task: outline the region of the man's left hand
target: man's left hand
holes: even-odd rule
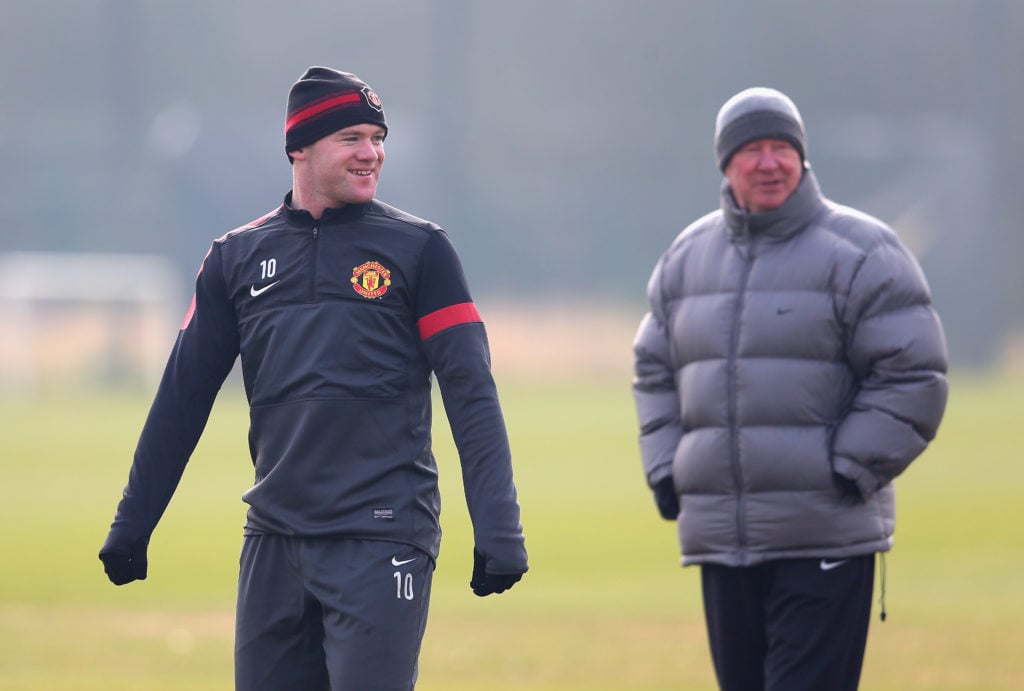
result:
[[[503,592],[509,589],[522,578],[522,574],[495,574],[486,572],[486,557],[474,548],[474,563],[472,577],[470,583],[473,593],[480,597]]]
[[[845,504],[859,504],[864,502],[864,498],[859,489],[855,481],[838,473],[833,471],[832,475],[833,483],[839,492],[841,502]]]

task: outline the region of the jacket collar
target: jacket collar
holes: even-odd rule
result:
[[[797,188],[783,204],[775,209],[763,212],[750,212],[739,207],[734,200],[728,180],[724,179],[721,186],[720,199],[727,232],[735,240],[747,240],[755,236],[778,239],[786,239],[803,230],[825,207],[826,203],[813,171],[806,169]]]
[[[320,219],[316,220],[305,210],[292,207],[292,191],[288,191],[284,198],[283,211],[292,222],[300,225],[312,227],[313,225],[324,226],[341,223],[359,218],[368,210],[373,203],[372,201],[364,204],[348,204],[342,207],[325,209]]]

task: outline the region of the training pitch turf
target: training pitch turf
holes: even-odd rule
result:
[[[445,535],[421,665],[421,691],[711,689],[715,688],[704,635],[696,570],[679,568],[673,526],[658,518],[640,471],[628,377],[542,383],[498,376],[512,441],[532,569],[522,582],[502,597],[474,598],[467,585],[471,568],[471,534],[461,494],[458,466],[440,409],[435,424],[444,502]],[[228,385],[180,487],[151,543],[149,580],[117,589],[106,581],[96,555],[119,497],[150,395],[55,391],[31,397],[0,396],[0,555],[0,690],[231,689],[232,607],[244,507],[239,498],[252,479],[245,438],[246,412],[237,385]],[[895,550],[888,556],[888,622],[872,621],[862,688],[877,690],[1024,689],[1024,523],[1017,514],[1024,474],[1019,452],[1024,441],[1024,381],[1019,377],[964,378],[953,378],[950,406],[938,440],[897,483],[898,521]]]

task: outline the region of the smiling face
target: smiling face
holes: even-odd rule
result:
[[[752,212],[768,211],[779,207],[799,185],[803,168],[800,154],[792,144],[782,139],[767,138],[753,141],[740,148],[730,159],[725,170],[735,201],[740,207]]]
[[[318,140],[314,143],[292,152],[294,184],[293,205],[308,211],[317,219],[325,208],[339,208],[348,204],[366,203],[374,198],[385,158],[383,144],[386,134],[386,129],[374,124],[358,124],[337,131]]]

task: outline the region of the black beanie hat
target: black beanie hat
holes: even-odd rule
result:
[[[377,95],[368,85],[353,74],[324,67],[314,66],[309,68],[291,88],[289,92],[285,128],[285,149],[287,154],[312,143],[327,135],[349,126],[367,123],[377,125],[388,130],[381,102]]]
[[[774,89],[762,87],[753,87],[738,93],[725,102],[717,115],[714,142],[715,153],[720,170],[724,172],[732,156],[743,146],[758,139],[776,138],[788,141],[798,150],[802,161],[806,161],[806,134],[801,117],[794,103],[784,94]]]

